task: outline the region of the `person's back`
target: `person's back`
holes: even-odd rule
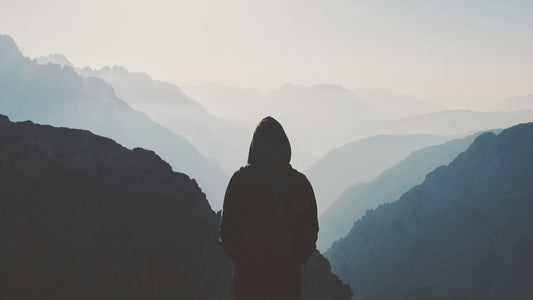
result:
[[[314,250],[318,229],[316,203],[312,188],[305,176],[292,168],[289,163],[291,154],[289,142],[280,124],[272,118],[268,117],[261,121],[256,129],[250,148],[248,164],[233,175],[226,192],[220,231],[221,244],[229,258],[235,262],[235,294],[237,299],[298,299],[301,285],[301,264],[308,260]]]

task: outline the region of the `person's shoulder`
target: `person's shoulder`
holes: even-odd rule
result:
[[[310,184],[309,180],[307,178],[304,174],[295,169],[291,167],[290,174],[290,175],[294,181],[297,181],[298,183],[305,184]]]
[[[300,172],[293,168],[291,168],[291,176],[290,184],[294,190],[298,195],[304,196],[306,197],[297,197],[297,199],[314,199],[314,195],[313,188],[310,182],[304,174]]]
[[[241,167],[236,171],[234,173],[231,178],[233,180],[238,180],[239,178],[246,177],[246,176],[250,171],[250,165],[246,165],[246,166]]]
[[[290,167],[290,171],[289,171],[291,176],[301,178],[306,178],[305,175],[291,166]]]

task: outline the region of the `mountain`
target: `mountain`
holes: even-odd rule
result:
[[[263,94],[254,89],[242,89],[215,84],[192,87],[186,87],[185,91],[191,94],[210,111],[239,122],[252,130],[259,121],[266,116],[271,116],[277,119],[284,127],[293,146],[293,165],[299,169],[304,169],[330,150],[354,139],[351,130],[353,124],[369,118],[373,113],[369,107],[350,91],[338,85],[328,85],[324,84],[309,86],[287,84],[276,90]]]
[[[317,98],[314,94],[317,90],[322,92],[321,97],[326,103],[332,99],[346,99],[350,98],[366,107],[366,114],[371,107],[371,115],[364,118],[379,119],[397,119],[403,117],[443,110],[444,108],[436,104],[425,102],[409,95],[401,95],[389,90],[381,88],[372,89],[364,88],[350,91],[339,85],[321,85],[307,86],[286,84],[279,89],[264,94],[253,88],[241,88],[224,85],[220,83],[211,83],[197,86],[189,85],[183,87],[184,91],[189,95],[198,100],[212,112],[225,118],[239,120],[243,122],[248,122],[243,113],[256,115],[267,102],[267,98],[275,100],[280,94],[291,93],[291,90],[298,91],[292,101],[306,101],[306,89],[313,98]],[[321,102],[309,104],[323,106]],[[258,123],[254,119],[251,125]]]
[[[17,47],[15,41],[11,37],[4,35],[0,35],[0,77],[4,75],[7,71],[17,64],[17,63],[22,57],[22,55]]]
[[[115,95],[113,87],[96,77],[85,78],[80,76],[70,67],[51,64],[41,65],[22,56],[11,38],[0,34],[0,53],[3,69],[0,69],[0,104],[0,113],[7,115],[14,120],[31,120],[38,123],[90,130],[95,133],[114,139],[128,148],[141,147],[156,151],[177,170],[189,174],[198,181],[214,209],[221,209],[224,191],[229,178],[215,161],[208,159],[201,154],[184,138],[171,132],[153,121],[143,113],[136,111]]]
[[[521,123],[533,121],[533,111],[521,110],[523,111],[501,112],[482,112],[466,110],[448,110],[407,117],[396,120],[382,121],[372,121],[362,125],[363,130],[359,127],[354,128],[354,132],[357,131],[375,132],[381,134],[427,134],[454,135],[467,134],[494,128],[504,128]]]
[[[505,111],[528,110],[533,111],[533,95],[525,95],[523,96],[513,97],[502,101],[497,103],[494,107],[495,110],[504,111]]]
[[[433,112],[444,110],[442,106],[420,100],[410,95],[401,95],[389,90],[381,88],[372,89],[368,88],[363,88],[353,91],[355,95],[369,106],[377,111],[377,117],[381,119],[396,119],[412,115],[416,115]]]
[[[72,67],[74,69],[75,67],[64,55],[56,53],[48,56],[40,56],[33,59],[38,63],[43,65],[50,64],[57,64],[61,66],[61,67],[66,66]]]
[[[308,177],[313,186],[317,200],[318,207],[320,212],[325,211],[347,188],[356,183],[363,181],[371,181],[383,171],[404,159],[412,152],[418,149],[432,145],[441,143],[451,139],[451,137],[432,135],[380,135],[350,143],[329,152],[304,172]]]
[[[256,89],[252,88],[240,88],[226,85],[219,83],[209,83],[211,84],[193,85],[187,85],[183,86],[184,92],[201,103],[210,113],[228,120],[232,120],[249,128],[254,128],[261,119],[266,116],[262,112],[258,110],[264,100],[264,95]]]
[[[176,133],[185,137],[204,155],[217,161],[227,173],[232,173],[246,163],[247,148],[252,132],[245,127],[212,115],[200,104],[188,96],[176,85],[161,81],[154,80],[145,73],[133,73],[122,67],[114,66],[112,68],[106,67],[97,70],[86,67],[82,69],[76,68],[76,72],[85,77],[98,77],[112,85],[118,97],[126,102],[134,109],[146,113],[151,119]]]
[[[308,87],[299,85],[286,85],[279,89],[265,95],[266,107],[264,111],[275,118],[283,124],[292,143],[300,147],[294,147],[293,163],[301,168],[308,166],[330,150],[353,140],[353,136],[349,129],[354,122],[368,119],[372,113],[371,109],[359,99],[350,91],[338,85],[328,85],[322,84]]]
[[[447,166],[442,166],[427,175],[423,183],[403,194],[399,200],[370,211],[361,219],[355,223],[347,236],[334,244],[326,254],[335,272],[354,289],[354,297],[358,299],[530,299],[533,292],[533,189],[533,123],[517,125],[503,131],[498,135],[489,132],[478,136],[470,147]]]
[[[368,182],[360,182],[346,189],[336,201],[321,215],[319,220],[320,226],[319,238],[317,244],[319,250],[325,252],[333,242],[345,236],[350,230],[354,222],[363,216],[367,210],[374,209],[384,203],[395,201],[406,191],[423,182],[425,175],[442,165],[447,165],[461,153],[467,149],[480,132],[461,139],[457,139],[441,144],[414,151],[408,157],[379,175],[375,180]]]
[[[185,174],[173,172],[170,166],[152,151],[137,148],[129,150],[109,139],[94,135],[88,131],[37,125],[29,121],[14,123],[4,116],[0,116],[0,240],[0,298],[5,299],[232,299],[232,265],[218,245],[218,227],[221,214],[213,212],[198,185]],[[329,263],[316,251],[312,258],[304,267],[302,299],[350,299],[351,290],[331,273]]]
[[[481,112],[465,110],[443,110],[448,108],[425,102],[408,95],[400,95],[384,89],[363,89],[351,91],[339,85],[320,84],[309,86],[287,84],[278,89],[265,93],[261,93],[254,89],[243,89],[216,84],[197,86],[187,86],[183,89],[212,113],[227,118],[244,125],[251,131],[261,118],[271,115],[283,124],[293,146],[293,165],[299,169],[306,169],[327,153],[350,142],[378,135],[432,134],[437,135],[465,135],[494,128],[505,128],[523,122],[533,121],[533,111],[501,112]]]

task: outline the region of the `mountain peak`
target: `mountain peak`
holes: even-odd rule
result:
[[[329,90],[344,91],[348,91],[346,88],[339,84],[316,84],[311,87],[311,88]]]
[[[16,42],[9,36],[0,34],[0,74],[4,72],[11,67],[20,59],[24,57],[17,46]]]
[[[299,90],[306,91],[304,90],[318,91],[322,90],[323,91],[347,92],[351,92],[341,85],[337,84],[316,84],[309,86],[298,84],[286,83],[277,90],[280,91],[288,91]]]
[[[17,56],[17,58],[21,58],[22,54],[18,48],[18,47],[16,43],[13,38],[8,35],[6,35],[0,34],[0,52],[2,52],[2,57],[9,56]]]
[[[122,72],[126,73],[127,72],[131,72],[128,69],[122,66],[117,65],[113,65],[112,68],[113,71],[118,72]]]
[[[35,59],[38,63],[43,65],[50,64],[57,64],[63,66],[61,67],[66,66],[73,67],[73,65],[65,56],[61,54],[56,53],[50,55],[46,57],[44,56],[36,57]]]
[[[114,81],[109,79],[111,77],[115,77],[119,76],[122,78],[130,77],[132,76],[140,79],[150,81],[154,80],[147,74],[143,72],[133,72],[125,67],[118,65],[107,66],[107,65],[99,69],[93,69],[89,67],[85,67],[79,70],[85,75],[89,74],[93,74],[93,76],[99,77],[103,77],[108,81]],[[99,76],[98,73],[102,73]]]
[[[0,125],[2,125],[6,123],[9,123],[10,121],[8,117],[4,115],[0,114]]]

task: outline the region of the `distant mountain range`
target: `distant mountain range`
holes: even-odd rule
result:
[[[381,135],[429,134],[440,135],[465,135],[493,128],[505,128],[519,123],[533,121],[533,111],[493,112],[481,112],[465,110],[450,110],[450,108],[426,102],[408,95],[400,95],[384,89],[362,89],[351,91],[339,85],[328,85],[324,84],[311,86],[287,85],[265,94],[253,89],[241,89],[220,84],[198,86],[185,86],[184,91],[201,103],[212,113],[242,124],[251,130],[263,116],[271,115],[277,118],[285,127],[290,139],[294,146],[294,164],[297,168],[304,169],[308,168],[325,154],[348,143],[372,136]]]
[[[311,94],[311,98],[322,99],[318,106],[327,105],[328,100],[335,99],[352,99],[348,101],[363,103],[367,108],[365,119],[396,119],[402,117],[444,110],[446,109],[438,105],[426,102],[409,95],[400,95],[386,89],[376,89],[364,88],[351,91],[339,85],[329,85],[325,84],[309,86],[287,84],[278,89],[263,94],[254,88],[241,88],[229,86],[219,83],[200,85],[189,85],[183,86],[184,91],[193,98],[197,100],[213,113],[225,118],[238,120],[245,123],[247,119],[242,115],[253,114],[255,118],[247,121],[253,121],[248,125],[254,125],[256,116],[270,100],[278,101],[276,96],[290,93],[294,93],[295,102],[306,101],[305,97]],[[318,96],[315,91],[322,93]]]
[[[400,112],[400,106],[405,108],[401,110],[407,115],[427,110],[430,105],[408,96],[401,96],[385,90],[361,90],[362,99],[358,93],[350,91],[339,85],[332,85],[322,84],[310,86],[294,85],[287,84],[280,88],[264,94],[254,89],[241,89],[214,83],[209,85],[193,86],[185,86],[184,91],[196,99],[214,114],[230,119],[252,128],[264,116],[271,115],[278,119],[285,126],[291,140],[295,146],[294,164],[299,168],[307,167],[323,155],[334,148],[359,139],[363,136],[354,132],[352,127],[366,120],[382,119],[388,117],[390,109]],[[414,110],[419,104],[422,108]],[[412,113],[406,111],[413,109]]]
[[[0,277],[0,299],[233,299],[232,282],[232,265],[218,245],[218,228],[221,214],[213,212],[196,182],[184,174],[173,172],[170,166],[152,151],[136,148],[130,151],[109,139],[97,136],[87,131],[39,125],[28,122],[12,123],[7,117],[0,115]],[[302,298],[311,300],[330,299],[349,300],[352,294],[349,287],[343,284],[331,271],[327,261],[316,251],[304,268],[302,291]]]
[[[356,299],[529,299],[533,293],[533,192],[533,123],[517,125],[503,131],[499,134],[485,133],[477,137],[471,146],[447,166],[442,166],[427,175],[423,183],[403,194],[399,200],[368,211],[364,217],[356,222],[346,237],[334,243],[325,255],[331,262],[334,272],[351,285]]]
[[[396,119],[409,116],[425,114],[427,113],[446,110],[446,108],[440,105],[426,102],[409,95],[401,95],[386,89],[380,88],[373,89],[367,88],[361,88],[353,91],[355,95],[365,103],[372,107],[378,113],[374,118],[385,119]]]
[[[72,66],[79,75],[86,77],[97,77],[102,79],[113,86],[116,95],[130,105],[133,109],[146,113],[151,119],[176,133],[185,137],[204,155],[217,161],[227,173],[231,173],[246,163],[247,145],[252,132],[245,127],[212,115],[200,104],[182,92],[178,86],[170,83],[154,80],[145,73],[133,73],[122,67],[117,66],[109,67],[104,67],[98,70],[86,67],[82,68],[75,67],[62,55],[57,54],[46,57],[39,57],[35,59],[41,64],[51,63]]]
[[[465,138],[457,139],[441,144],[414,151],[405,159],[381,173],[376,179],[369,182],[360,182],[346,189],[340,196],[319,218],[320,229],[317,247],[320,251],[326,251],[331,245],[335,241],[346,236],[355,221],[362,217],[370,209],[374,209],[380,205],[397,200],[402,194],[416,185],[422,183],[427,173],[442,165],[446,165],[468,148],[473,141],[480,133],[476,133]]]
[[[504,128],[521,123],[533,121],[533,111],[526,110],[506,112],[497,111],[491,112],[481,112],[466,110],[450,110],[430,113],[402,118],[397,120],[383,121],[373,121],[365,123],[363,127],[366,130],[372,132],[379,132],[385,134],[426,134],[455,135],[473,133],[494,128]],[[354,131],[364,132],[360,127],[354,127]]]
[[[14,120],[31,120],[38,123],[90,130],[97,134],[111,138],[129,148],[140,147],[154,150],[172,165],[175,170],[187,173],[198,181],[214,209],[220,209],[228,177],[214,160],[208,159],[197,151],[194,146],[184,138],[155,123],[144,114],[133,109],[115,94],[113,87],[101,79],[93,77],[85,78],[80,76],[69,66],[62,67],[54,64],[41,65],[22,56],[14,41],[8,36],[0,35],[0,113],[5,114]]]
[[[523,95],[525,96],[514,97],[507,99],[496,104],[494,107],[495,110],[504,111],[528,110],[533,110],[533,95]]]
[[[308,169],[304,172],[312,184],[316,195],[319,211],[323,212],[349,187],[355,183],[372,180],[376,177],[383,171],[404,159],[412,152],[418,149],[444,142],[453,138],[448,136],[428,135],[382,135],[360,140],[343,146],[327,153]]]
[[[264,115],[260,109],[262,105],[264,95],[256,89],[252,88],[245,88],[233,87],[218,83],[211,83],[200,85],[186,85],[181,87],[185,93],[201,103],[209,112],[217,116],[240,123],[250,128],[254,128]]]
[[[355,137],[373,132],[385,134],[362,139],[345,145],[330,151],[321,157],[305,171],[315,189],[320,212],[324,211],[349,187],[364,181],[372,180],[384,170],[405,158],[413,151],[433,144],[437,144],[456,137],[493,128],[504,128],[520,123],[533,121],[533,111],[526,110],[506,112],[477,112],[465,110],[454,110],[407,117],[402,119],[385,121],[370,121],[360,124],[352,130]]]
[[[295,146],[292,160],[297,167],[309,166],[333,147],[342,145],[349,141],[353,141],[353,135],[345,130],[356,120],[367,120],[372,114],[371,108],[357,98],[354,94],[340,86],[334,85],[316,85],[309,87],[297,85],[286,85],[265,95],[265,106],[264,111],[278,119],[284,126],[291,141]]]

